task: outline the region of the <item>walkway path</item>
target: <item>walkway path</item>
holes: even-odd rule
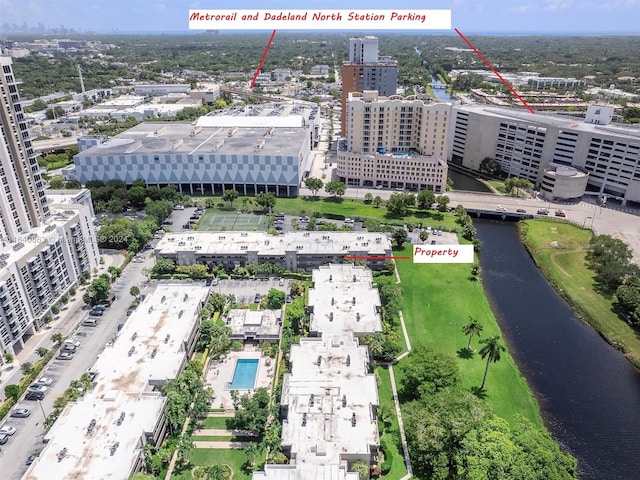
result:
[[[407,350],[394,359],[394,361],[387,364],[389,370],[390,380],[398,424],[405,463],[408,473],[399,480],[406,480],[412,478],[413,476],[412,466],[408,451],[408,448],[398,396],[395,378],[393,368],[393,364],[398,362],[410,353],[412,348],[406,327],[402,311],[399,311],[401,326],[405,340]],[[397,283],[401,282],[397,268],[395,270]]]

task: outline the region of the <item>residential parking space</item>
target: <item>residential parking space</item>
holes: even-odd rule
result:
[[[280,278],[275,276],[270,278],[254,279],[236,279],[220,280],[217,286],[211,286],[213,291],[227,295],[231,294],[235,295],[237,303],[245,303],[249,304],[254,302],[256,294],[260,294],[264,298],[272,287],[287,293],[289,290],[289,280]]]

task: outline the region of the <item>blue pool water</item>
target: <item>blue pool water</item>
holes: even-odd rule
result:
[[[253,389],[254,387],[259,361],[256,359],[237,359],[233,379],[226,387],[230,390],[240,390]]]

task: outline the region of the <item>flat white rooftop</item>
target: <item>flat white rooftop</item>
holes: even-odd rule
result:
[[[232,309],[227,313],[226,325],[232,329],[232,338],[241,337],[252,337],[256,339],[267,337],[274,338],[278,338],[280,331],[280,323],[282,319],[282,310],[268,310],[252,311],[248,309]]]
[[[281,235],[272,235],[262,232],[189,232],[167,233],[157,244],[155,251],[162,256],[191,251],[195,252],[199,255],[244,255],[248,252],[255,252],[259,255],[271,256],[276,255],[282,256],[288,251],[294,251],[300,254],[347,254],[354,251],[362,251],[372,255],[390,255],[391,245],[387,236],[381,233],[325,232],[292,232]]]
[[[359,475],[355,472],[348,472],[344,465],[312,465],[302,464],[273,465],[269,464],[265,465],[264,471],[256,472],[253,473],[252,480],[307,480],[311,479],[318,480],[359,480]]]
[[[199,309],[207,297],[209,288],[193,284],[159,284],[155,291],[147,297],[125,323],[113,345],[105,348],[91,370],[97,372],[95,387],[79,400],[68,405],[47,435],[50,440],[40,456],[25,475],[24,480],[109,479],[127,479],[140,453],[141,439],[145,433],[153,433],[163,414],[165,399],[153,386],[160,388],[166,380],[176,378],[187,361],[184,343],[197,327]],[[87,430],[93,419],[95,423],[91,433]],[[59,454],[66,447],[64,458],[59,459]]]
[[[309,308],[311,312],[310,327],[311,332],[321,332],[322,336],[332,337],[345,332],[351,332],[355,335],[382,331],[382,323],[380,314],[381,304],[379,292],[373,285],[372,271],[363,267],[349,264],[340,264],[321,267],[313,270],[313,288],[309,290]]]
[[[37,254],[38,252],[61,239],[65,241],[59,228],[75,223],[74,222],[80,221],[78,215],[85,206],[80,204],[69,203],[65,204],[50,205],[50,216],[43,225],[31,229],[26,233],[19,236],[2,240],[9,241],[5,247],[0,247],[0,274],[5,266],[14,262],[21,258],[31,256]]]
[[[49,442],[23,479],[28,480],[65,480],[69,479],[98,480],[107,479],[122,480],[128,478],[140,453],[141,439],[145,432],[153,432],[157,423],[163,412],[165,400],[157,391],[143,396],[114,392],[113,396],[98,397],[90,393],[65,409],[48,435]],[[91,421],[95,421],[95,426],[90,430]]]
[[[285,374],[280,405],[287,410],[282,430],[282,446],[291,446],[291,454],[296,463],[304,463],[316,465],[339,465],[343,455],[355,455],[370,456],[370,447],[379,445],[376,413],[378,404],[377,386],[374,375],[368,372],[369,360],[368,347],[359,345],[357,340],[348,334],[332,338],[300,338],[300,344],[292,345],[290,355],[292,367],[290,374]]]

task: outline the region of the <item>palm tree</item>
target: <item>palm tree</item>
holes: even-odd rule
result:
[[[471,343],[473,335],[480,336],[483,329],[483,325],[479,323],[478,320],[473,318],[474,317],[469,316],[469,320],[470,320],[467,324],[463,325],[462,329],[464,334],[469,337],[468,342],[466,349],[470,351],[471,349]]]
[[[484,345],[479,352],[482,358],[487,358],[483,379],[480,389],[481,390],[485,389],[484,388],[489,366],[490,363],[499,361],[501,357],[501,352],[506,351],[505,347],[499,343],[501,337],[497,335],[492,337],[481,340],[479,341]]]

